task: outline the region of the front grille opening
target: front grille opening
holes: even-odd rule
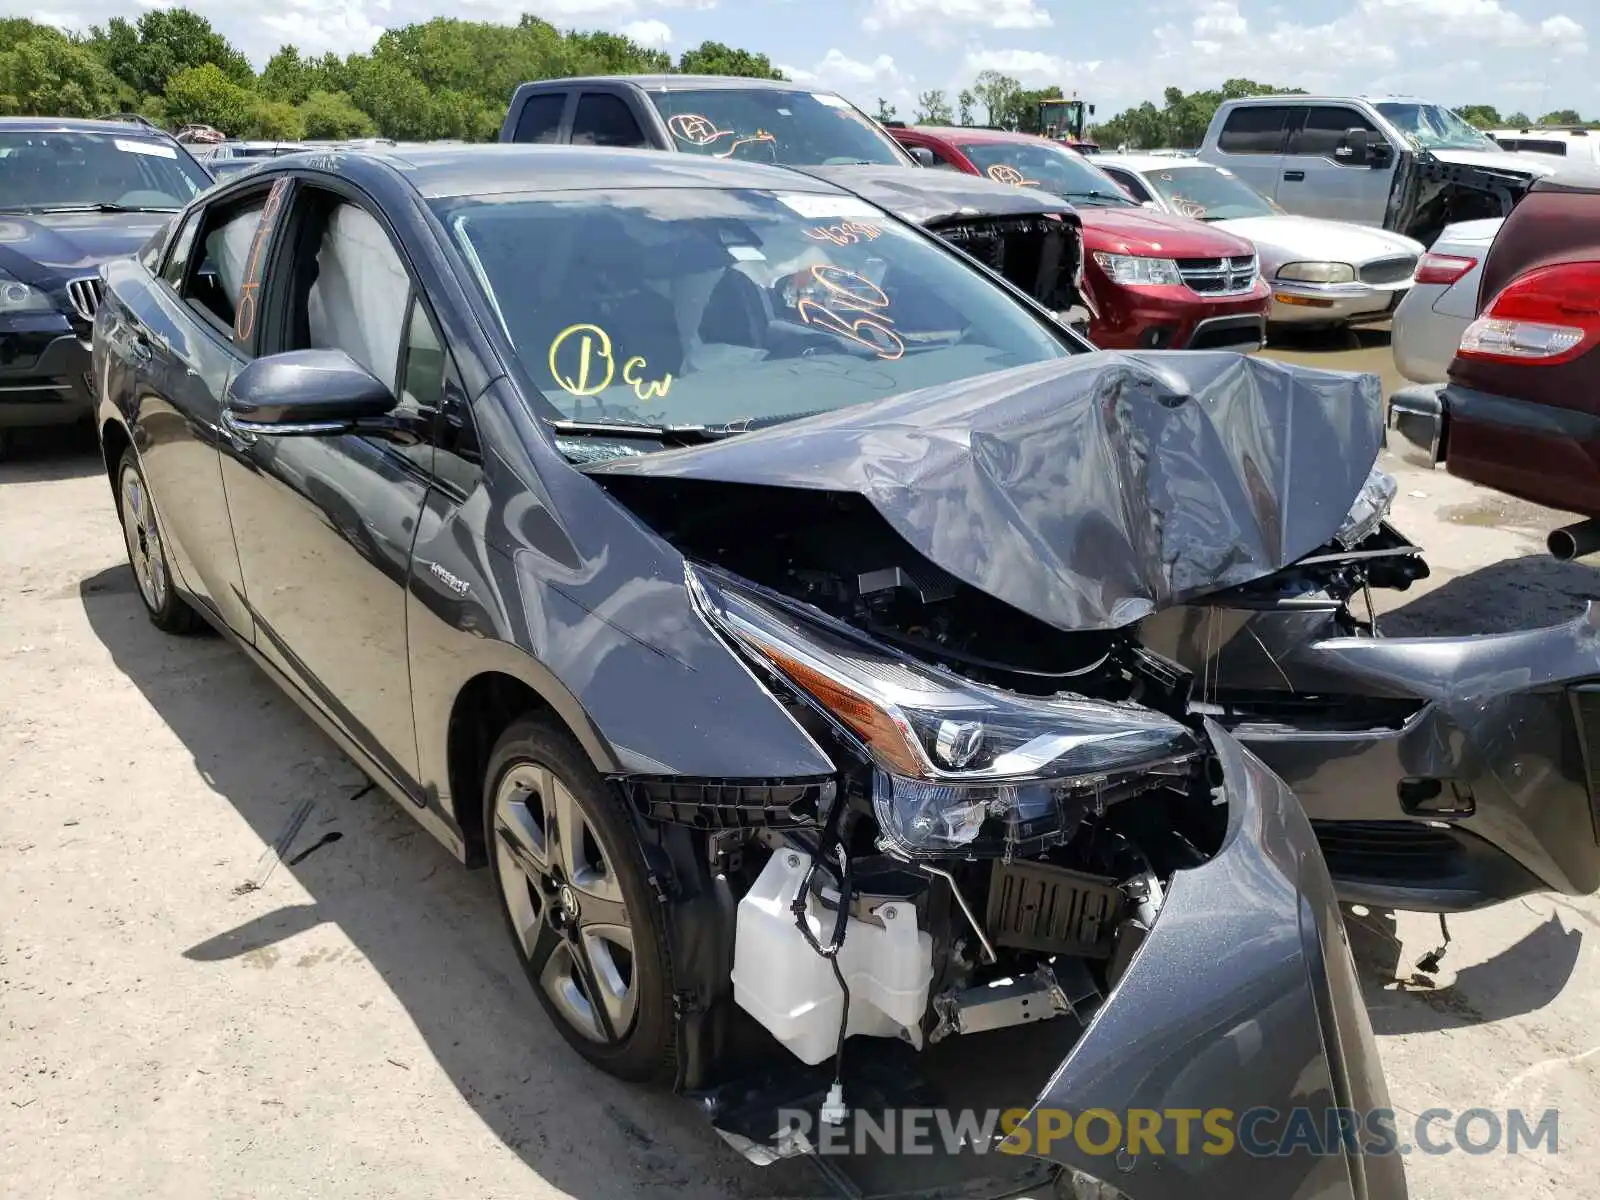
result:
[[[1203,295],[1235,295],[1247,293],[1255,286],[1259,271],[1256,255],[1216,258],[1178,259],[1177,263],[1182,280],[1191,290]]]
[[[1458,836],[1451,830],[1416,821],[1315,821],[1311,822],[1330,871],[1337,878],[1408,881],[1416,885],[1454,880],[1468,872],[1468,856]]]
[[[1361,268],[1360,275],[1362,281],[1369,284],[1382,285],[1402,282],[1414,276],[1418,261],[1415,256],[1402,256],[1368,263]]]
[[[67,285],[68,297],[76,314],[84,321],[92,323],[103,295],[103,282],[97,275],[70,280]]]

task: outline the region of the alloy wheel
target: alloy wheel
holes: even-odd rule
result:
[[[572,792],[553,771],[536,763],[514,765],[502,778],[495,797],[493,828],[499,881],[518,942],[540,987],[569,1024],[586,1039],[603,1044],[619,1043],[631,1029],[637,1012],[633,934],[616,869],[617,858]]]
[[[122,521],[129,558],[143,599],[152,612],[160,612],[166,601],[168,583],[164,555],[154,513],[141,476],[132,468],[123,470],[121,486]]]

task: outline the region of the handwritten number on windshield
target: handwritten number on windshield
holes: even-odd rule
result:
[[[806,236],[814,240],[829,241],[840,246],[877,239],[882,233],[881,228],[872,224],[854,221],[844,221],[836,224],[811,228],[806,231]]]
[[[810,268],[811,277],[826,293],[826,304],[807,298],[798,301],[796,310],[802,321],[872,350],[879,358],[890,361],[901,359],[906,345],[892,327],[894,322],[885,313],[890,299],[878,286],[859,274],[832,265],[820,264]]]

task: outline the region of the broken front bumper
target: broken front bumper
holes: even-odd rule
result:
[[[1216,606],[1172,610],[1144,623],[1145,645],[1187,666],[1206,686],[1207,708],[1292,787],[1317,831],[1342,899],[1424,911],[1462,911],[1542,889],[1585,895],[1600,885],[1600,606],[1590,604],[1583,615],[1559,626],[1506,634],[1453,638],[1334,637],[1332,609],[1262,612]]]
[[[1309,1120],[1319,1134],[1341,1109],[1364,1124],[1390,1104],[1332,885],[1306,818],[1286,785],[1215,724],[1207,724],[1224,776],[1230,823],[1222,850],[1202,867],[1176,872],[1158,919],[1134,961],[1013,1136],[1011,1146],[1105,1181],[1135,1200],[1188,1200],[1196,1196],[1274,1197],[1278,1200],[1398,1200],[1407,1194],[1402,1165],[1397,1155],[1362,1153],[1372,1142],[1325,1142],[1317,1151],[1274,1152],[1273,1145],[1295,1123]]]

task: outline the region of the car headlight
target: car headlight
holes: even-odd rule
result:
[[[1335,541],[1346,550],[1354,548],[1375,532],[1389,513],[1397,491],[1397,481],[1378,467],[1374,467],[1335,536]]]
[[[1176,262],[1172,259],[1147,257],[1108,253],[1096,251],[1093,257],[1114,284],[1129,286],[1134,285],[1178,285],[1183,281]]]
[[[1330,262],[1297,262],[1286,264],[1277,271],[1276,278],[1289,281],[1328,284],[1353,282],[1355,278],[1354,268],[1350,264]]]
[[[892,846],[907,857],[946,855],[971,846],[984,831],[1001,847],[1072,831],[1087,802],[1127,780],[1186,776],[1201,750],[1195,734],[1183,724],[1139,705],[1106,703],[1076,696],[1031,697],[980,684],[880,645],[847,625],[708,568],[689,565],[685,575],[695,603],[714,628],[782,678],[858,748],[872,764],[874,814]]]
[[[0,314],[53,311],[57,307],[46,292],[17,280],[8,274],[0,271]]]

